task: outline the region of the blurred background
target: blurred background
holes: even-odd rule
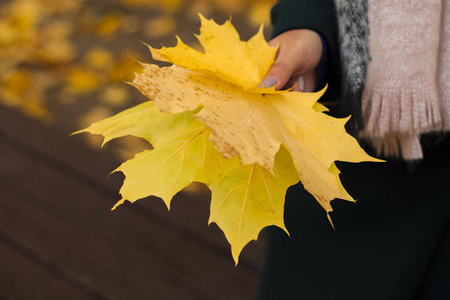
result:
[[[125,82],[133,79],[133,72],[140,72],[140,67],[134,60],[155,63],[143,42],[155,47],[176,45],[175,33],[191,47],[200,48],[194,34],[199,33],[199,13],[221,24],[230,18],[244,41],[256,33],[261,23],[265,23],[265,36],[269,36],[271,31],[269,14],[275,0],[0,0],[0,299],[253,299],[264,254],[264,237],[244,248],[239,264],[235,268],[228,242],[214,223],[208,226],[209,194],[205,186],[193,185],[174,197],[170,213],[160,199],[152,198],[141,200],[132,205],[126,204],[111,213],[110,209],[120,198],[119,191],[123,178],[121,174],[109,175],[121,162],[150,147],[145,141],[127,136],[111,142],[101,149],[101,137],[87,134],[69,136],[74,132],[102,119],[147,100],[136,90]]]
[[[221,23],[232,17],[232,22],[245,40],[255,34],[260,25],[264,22],[266,36],[270,35],[270,24],[269,11],[275,0],[63,0],[0,0],[0,103],[44,124],[52,126],[67,134],[88,126],[92,123],[146,100],[135,89],[123,82],[133,79],[133,73],[141,68],[133,59],[145,62],[154,62],[146,46],[140,42],[145,42],[155,47],[176,45],[175,34],[181,37],[183,41],[198,50],[202,49],[194,35],[198,33],[200,25],[198,12]],[[131,157],[142,147],[139,142],[125,139],[114,146],[113,152],[122,159]],[[99,147],[98,137],[85,135],[86,142],[95,149]]]

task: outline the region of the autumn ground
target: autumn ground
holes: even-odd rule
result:
[[[141,41],[156,47],[175,45],[175,33],[188,45],[199,47],[193,34],[198,33],[199,24],[198,12],[221,23],[230,18],[244,40],[255,34],[261,23],[266,22],[266,37],[270,34],[268,19],[273,0],[194,0],[0,0],[0,105],[8,110],[0,110],[0,138],[12,137],[15,142],[11,146],[8,139],[0,141],[0,300],[12,294],[14,299],[30,299],[17,296],[15,292],[25,293],[25,284],[35,282],[41,295],[33,295],[34,299],[51,299],[50,283],[68,285],[95,299],[131,299],[119,296],[134,284],[133,293],[146,296],[153,287],[139,284],[139,280],[147,280],[145,276],[123,274],[128,268],[137,272],[151,273],[151,250],[162,257],[153,258],[162,268],[154,279],[166,283],[170,277],[184,296],[184,291],[207,298],[220,292],[224,300],[231,286],[248,285],[245,280],[258,272],[257,263],[243,259],[241,265],[235,269],[225,239],[217,228],[207,228],[207,202],[193,200],[201,191],[195,189],[181,197],[200,204],[201,216],[196,216],[197,211],[185,213],[185,206],[175,206],[166,217],[167,211],[161,202],[156,209],[134,204],[134,211],[127,208],[113,215],[107,211],[117,199],[118,187],[101,175],[96,183],[81,182],[79,178],[88,178],[98,165],[111,165],[110,157],[120,162],[149,146],[144,141],[129,137],[112,142],[100,150],[101,138],[86,134],[69,138],[71,133],[102,119],[146,100],[138,91],[124,82],[133,78],[133,72],[141,69],[134,59],[152,63],[150,54]],[[70,236],[53,224],[57,221],[72,226],[77,219],[96,229],[101,228],[102,234],[97,237],[91,231]],[[185,246],[193,249],[191,259],[189,254],[168,253],[164,245],[176,241],[173,247]],[[156,243],[141,237],[163,231],[163,235],[172,235]],[[37,137],[34,132],[22,132],[22,128],[33,128],[33,122],[38,122],[44,131]],[[17,125],[18,118],[7,116],[10,109],[31,120]],[[253,291],[256,279],[250,279],[253,286],[242,294],[236,293],[233,299],[248,297]],[[77,147],[78,142],[98,152],[98,158]],[[151,222],[171,218],[161,230]],[[93,278],[103,260],[108,270]],[[72,219],[53,214],[55,207],[69,215]],[[95,244],[105,252],[94,255],[90,249]],[[95,191],[91,187],[109,184],[110,192],[106,193],[104,187]],[[40,231],[55,234],[55,238],[36,235]],[[254,261],[260,261],[257,255],[244,251],[244,256],[255,257]],[[127,231],[128,225],[134,228],[135,236]],[[195,235],[196,230],[202,234],[209,234],[206,238]],[[68,139],[60,142],[53,133]],[[187,225],[184,217],[192,219],[192,225]],[[220,281],[229,278],[230,287]],[[185,278],[177,278],[179,272],[184,272]],[[104,237],[110,235],[115,238],[112,242]],[[31,149],[39,149],[39,154],[31,153]],[[85,153],[90,160],[83,163]],[[186,238],[186,233],[192,234],[192,238]],[[85,199],[88,194],[97,196]],[[115,242],[116,248],[108,247]],[[71,171],[77,171],[75,178]],[[73,189],[70,195],[63,195]],[[100,189],[104,195],[98,196]],[[113,261],[121,257],[125,260]]]

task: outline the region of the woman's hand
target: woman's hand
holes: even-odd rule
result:
[[[259,87],[273,87],[277,90],[294,86],[293,91],[313,92],[317,78],[317,67],[322,55],[322,43],[318,34],[312,30],[304,29],[297,29],[284,32],[273,39],[269,41],[269,45],[275,47],[279,44],[279,47],[275,61],[265,78],[261,82]]]

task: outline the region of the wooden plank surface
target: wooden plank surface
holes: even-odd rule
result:
[[[13,282],[17,285],[0,285],[0,295],[9,299],[28,299],[11,287],[25,285],[39,295],[47,293],[48,299],[71,299],[70,293],[83,295],[84,299],[187,299],[247,299],[253,297],[258,278],[263,248],[260,242],[251,244],[246,250],[238,267],[234,267],[228,245],[220,231],[215,226],[207,227],[208,199],[179,194],[174,200],[170,214],[160,199],[147,199],[132,205],[125,205],[111,214],[109,210],[118,198],[117,192],[122,178],[118,176],[105,180],[106,174],[117,166],[117,161],[81,146],[77,138],[69,138],[0,107],[0,252],[1,282]],[[23,274],[35,274],[39,279],[33,285],[32,276],[18,278]]]
[[[6,296],[0,296],[0,299],[48,299],[49,294],[45,291],[52,291],[52,295],[53,299],[102,299],[101,295],[90,289],[81,287],[79,288],[68,283],[67,280],[60,277],[58,272],[52,272],[51,267],[43,262],[41,265],[34,260],[27,255],[23,253],[23,247],[11,247],[12,243],[10,239],[6,238],[0,232],[0,256],[4,259],[0,259],[0,290]],[[29,287],[40,286],[39,290]]]

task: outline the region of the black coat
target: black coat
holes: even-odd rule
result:
[[[334,211],[330,214],[337,231],[333,230],[326,217],[326,213],[310,194],[299,184],[290,188],[286,196],[285,221],[290,237],[280,229],[272,227],[267,229],[268,243],[267,255],[258,293],[258,299],[351,300],[395,300],[418,299],[442,300],[450,298],[450,139],[446,138],[437,146],[431,146],[424,153],[424,158],[412,173],[403,162],[369,163],[336,163],[341,172],[341,179],[348,192],[357,200],[357,204],[339,200],[332,201]],[[328,69],[330,88],[339,91],[339,80],[337,22],[333,1],[317,0],[282,0],[271,10],[274,24],[274,36],[287,30],[304,28],[315,30],[323,36],[329,49],[331,63]]]

